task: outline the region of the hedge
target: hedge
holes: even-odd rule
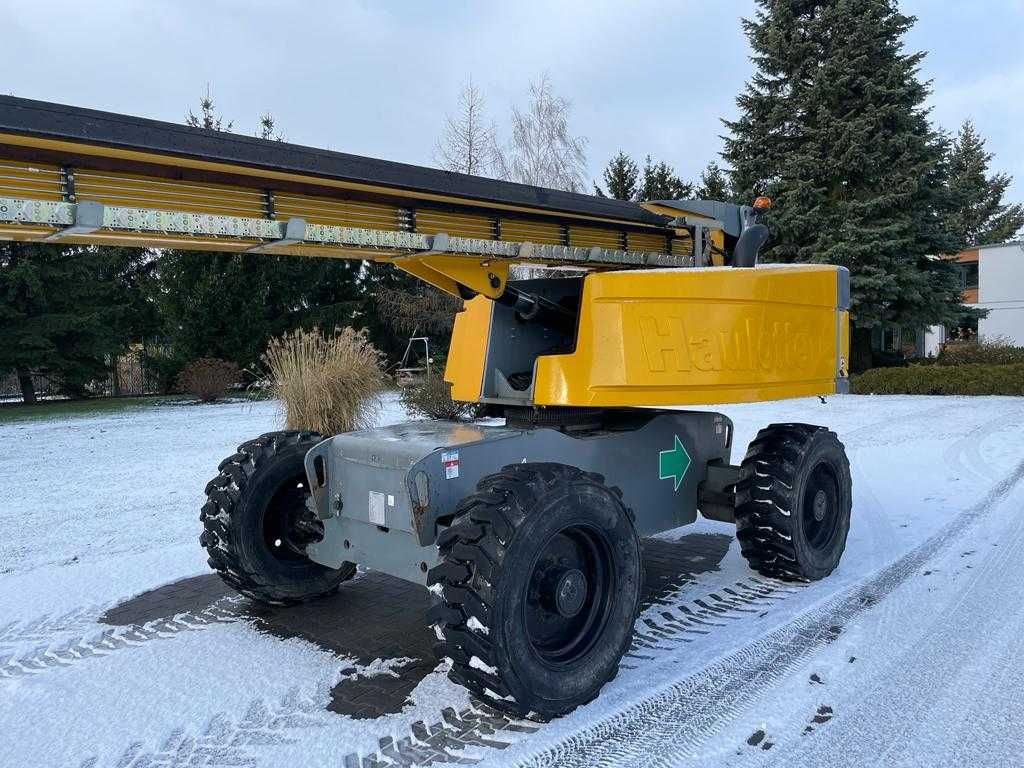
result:
[[[855,394],[908,394],[931,395],[1009,395],[1024,396],[1024,363],[1007,365],[970,364],[951,366],[932,365],[926,366],[913,365],[902,368],[874,368],[854,377],[851,382],[851,391]]]
[[[997,365],[1024,364],[1024,347],[1015,346],[1007,342],[1000,341],[975,343],[949,343],[944,346],[936,361],[939,366],[951,366],[967,364],[990,364]]]

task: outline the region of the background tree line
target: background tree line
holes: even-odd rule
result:
[[[598,183],[587,182],[587,139],[571,130],[571,105],[546,74],[531,84],[526,105],[511,108],[504,134],[488,115],[485,96],[471,80],[461,89],[456,110],[448,115],[435,149],[435,162],[446,170],[635,201],[692,197],[745,203],[764,193],[776,202],[767,220],[773,234],[763,257],[771,261],[832,263],[848,267],[853,277],[854,367],[870,366],[870,333],[877,325],[896,324],[911,328],[956,323],[969,311],[960,302],[960,284],[951,265],[933,256],[1012,238],[1024,225],[1024,208],[1003,201],[1011,177],[989,170],[993,159],[970,119],[951,137],[932,125],[926,103],[931,84],[920,80],[921,53],[905,53],[902,40],[915,19],[900,13],[895,0],[758,0],[758,12],[744,23],[756,69],[737,99],[739,117],[726,121],[722,165],[712,159],[696,180],[683,180],[668,163],[645,155],[642,165],[622,151],[609,160]],[[367,329],[374,344],[394,361],[410,333],[430,333],[443,353],[458,302],[388,266],[365,262],[264,255],[89,247],[2,242],[0,250],[0,371],[17,371],[25,401],[32,401],[30,370],[60,374],[72,395],[105,372],[111,358],[131,344],[148,339],[152,366],[168,383],[185,361],[218,356],[247,370],[256,364],[269,339],[295,328],[350,326]],[[208,130],[233,131],[233,122],[218,114],[208,88],[196,112],[187,111],[185,123]],[[260,114],[256,136],[283,139],[271,113]]]

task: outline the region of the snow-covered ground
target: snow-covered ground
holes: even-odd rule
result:
[[[283,639],[239,617],[235,598],[218,598],[209,608],[122,627],[100,621],[106,611],[139,594],[209,572],[197,540],[203,488],[218,463],[239,442],[280,425],[273,403],[139,407],[113,414],[0,424],[0,766],[282,765],[325,766],[416,764],[441,740],[444,756],[499,765],[1024,765],[1024,602],[1024,398],[847,397],[723,407],[735,423],[735,459],[761,426],[776,420],[828,424],[845,441],[853,467],[854,521],[845,558],[832,578],[795,587],[752,577],[734,544],[719,565],[647,609],[639,625],[641,643],[595,702],[543,727],[491,719],[438,669],[423,677],[400,712],[369,720],[327,711],[332,689],[348,679],[388,678],[406,654],[371,661],[343,655],[297,637]],[[382,424],[402,419],[401,408],[389,397],[381,416]],[[694,530],[732,535],[727,525],[703,521]]]

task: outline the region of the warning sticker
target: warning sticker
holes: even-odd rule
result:
[[[458,451],[447,451],[441,453],[442,467],[443,465],[445,479],[454,479],[459,477],[459,465],[460,463]]]
[[[370,491],[368,501],[368,515],[370,523],[382,526],[386,526],[386,494],[378,491]]]

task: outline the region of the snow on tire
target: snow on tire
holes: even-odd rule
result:
[[[560,716],[593,699],[604,685],[616,675],[621,657],[629,646],[640,602],[643,568],[639,539],[618,491],[604,485],[602,477],[565,465],[548,463],[510,465],[478,482],[477,491],[458,504],[453,522],[437,539],[442,562],[428,573],[428,584],[440,586],[438,599],[429,616],[439,636],[436,655],[452,660],[451,677],[499,709],[543,719]]]

